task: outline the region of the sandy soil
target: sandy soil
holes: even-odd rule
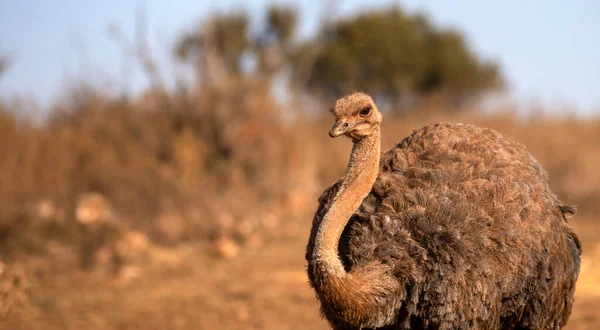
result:
[[[263,247],[244,250],[232,260],[215,257],[208,245],[186,245],[175,248],[152,248],[145,262],[139,263],[137,268],[128,268],[121,278],[107,281],[103,274],[79,272],[75,275],[70,271],[56,267],[42,275],[44,287],[34,288],[32,301],[35,311],[19,319],[5,320],[3,328],[10,329],[234,329],[328,329],[327,324],[320,317],[313,291],[308,286],[304,268],[305,235],[308,231],[308,224],[301,227],[297,235],[265,241]],[[600,329],[600,265],[596,264],[600,257],[597,225],[589,221],[576,226],[584,240],[585,258],[577,292],[576,304],[567,329]]]

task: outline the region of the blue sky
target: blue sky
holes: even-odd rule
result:
[[[500,62],[511,85],[511,96],[522,104],[539,103],[552,107],[575,107],[583,114],[600,113],[600,1],[590,0],[566,1],[562,0],[494,1],[441,0],[369,1],[339,1],[334,16],[347,16],[363,9],[399,4],[410,11],[422,10],[428,13],[437,24],[458,28],[463,31],[474,48],[482,55],[496,59]],[[87,77],[95,84],[116,90],[137,91],[145,86],[146,80],[134,61],[125,56],[108,34],[109,23],[117,23],[129,39],[133,39],[136,6],[140,1],[113,0],[87,1],[66,0],[51,2],[43,0],[0,0],[0,52],[12,55],[13,62],[7,73],[0,79],[0,97],[15,95],[35,97],[41,105],[48,105],[59,96],[64,87],[80,77]],[[145,0],[148,22],[148,37],[154,56],[161,63],[164,75],[185,74],[180,67],[174,67],[170,58],[172,44],[180,32],[191,28],[201,19],[217,10],[222,11],[245,8],[258,19],[265,6],[274,1],[254,0],[249,1]],[[315,31],[325,0],[308,0],[299,2],[275,1],[280,3],[295,3],[301,11],[302,17],[300,36],[309,36]]]

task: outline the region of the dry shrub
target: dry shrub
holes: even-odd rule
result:
[[[120,100],[94,93],[78,94],[53,111],[47,121],[39,125],[20,119],[8,110],[0,111],[0,248],[8,257],[21,253],[45,253],[48,242],[75,245],[81,232],[77,226],[77,203],[89,193],[108,199],[119,223],[145,233],[155,243],[172,245],[187,240],[228,238],[242,244],[259,246],[275,234],[299,234],[298,221],[308,221],[317,196],[324,187],[340,177],[344,171],[351,145],[350,141],[331,140],[326,133],[334,120],[324,111],[309,111],[301,102],[292,100],[285,108],[277,103],[263,83],[249,79],[241,79],[222,89],[203,87],[192,93],[170,93],[150,91],[136,101]],[[564,201],[578,205],[584,214],[597,214],[600,210],[596,202],[600,197],[600,177],[595,175],[600,156],[600,121],[539,116],[533,120],[521,119],[513,112],[489,115],[468,113],[450,115],[429,108],[400,117],[385,115],[383,148],[388,148],[415,129],[425,124],[440,121],[467,122],[490,127],[525,144],[549,172],[553,188]],[[224,214],[232,220],[223,222]]]
[[[0,112],[1,146],[0,151],[2,184],[0,188],[0,236],[9,238],[0,242],[1,248],[9,254],[23,251],[23,246],[31,245],[30,252],[43,253],[49,240],[72,244],[78,240],[79,225],[84,225],[106,212],[130,228],[136,228],[148,234],[155,242],[173,244],[184,240],[217,237],[220,230],[217,216],[226,211],[231,213],[242,223],[250,223],[260,231],[261,217],[276,208],[279,200],[284,200],[290,186],[290,164],[299,151],[288,143],[293,132],[283,123],[278,106],[266,91],[252,82],[238,84],[227,90],[201,90],[194,94],[148,95],[157,98],[161,102],[147,102],[146,98],[133,102],[112,99],[98,94],[78,95],[61,107],[53,110],[47,122],[35,127],[26,121],[20,122],[8,112]],[[55,233],[49,234],[47,229],[40,230],[36,224],[49,217],[58,219],[46,221]],[[110,201],[111,210],[104,210],[93,201]],[[81,205],[86,198],[93,205],[86,208]]]
[[[14,267],[9,267],[0,260],[0,325],[6,318],[20,318],[27,317],[28,313],[32,312],[30,303],[31,287],[32,286],[28,277],[23,267],[18,266]]]

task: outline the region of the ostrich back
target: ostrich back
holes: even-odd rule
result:
[[[567,223],[566,218],[575,213],[574,209],[561,203],[549,189],[547,173],[522,145],[505,138],[496,131],[471,125],[442,123],[426,126],[413,133],[382,156],[379,175],[370,193],[348,223],[339,242],[339,254],[347,270],[375,263],[387,268],[402,285],[392,301],[396,314],[388,329],[558,329],[565,324],[571,311],[576,280],[579,272],[581,248],[579,240]],[[315,216],[307,250],[307,260],[312,254],[314,239],[319,225],[340,185],[341,180],[327,189],[319,199],[320,204]],[[335,329],[355,329],[329,313],[326,306],[322,306],[322,311]],[[315,281],[309,263],[309,275],[312,285]]]

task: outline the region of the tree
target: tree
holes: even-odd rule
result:
[[[294,51],[294,34],[298,20],[298,12],[296,8],[278,6],[272,5],[267,12],[265,26],[263,30],[256,36],[254,43],[258,56],[259,72],[263,74],[270,75],[281,69],[283,65],[290,62],[290,57]]]
[[[264,28],[254,35],[250,35],[248,30],[249,20],[248,14],[244,12],[215,16],[200,28],[182,36],[177,43],[175,49],[175,55],[180,60],[192,63],[198,71],[206,73],[215,62],[223,66],[227,74],[238,75],[241,71],[241,59],[244,54],[254,56],[257,60],[257,70],[261,73],[269,75],[280,69],[287,60],[293,49],[293,37],[298,19],[298,11],[294,8],[273,5],[268,9],[265,22],[263,24]]]
[[[240,77],[243,55],[255,60],[254,73],[263,78],[264,85],[269,85],[274,74],[286,67],[292,86],[306,89],[314,95],[319,95],[331,99],[354,90],[362,90],[400,109],[431,96],[440,97],[448,104],[461,105],[502,87],[502,79],[498,65],[480,58],[469,46],[463,35],[455,30],[435,27],[425,14],[408,14],[399,8],[363,13],[345,20],[335,21],[324,20],[316,37],[299,45],[294,35],[298,20],[298,11],[292,7],[271,6],[267,11],[263,27],[253,34],[248,32],[249,16],[244,12],[215,16],[199,29],[183,36],[176,46],[176,54],[179,59],[193,64],[196,68],[200,82],[220,82],[224,76],[233,81]]]
[[[438,28],[432,25],[426,15],[419,14],[409,15],[398,8],[390,10],[367,12],[346,20],[336,22],[330,26],[322,29],[320,34],[321,40],[316,39],[308,42],[299,51],[299,55],[315,52],[315,61],[304,87],[310,90],[333,98],[353,90],[361,90],[392,101],[399,99],[418,99],[431,95],[447,95],[451,100],[461,103],[475,98],[500,87],[502,81],[497,64],[481,60],[469,47],[463,36],[456,31]]]
[[[177,43],[175,49],[175,53],[177,58],[182,61],[192,62],[198,71],[199,75],[204,74],[211,75],[213,79],[220,79],[214,76],[223,74],[236,76],[241,73],[241,63],[240,59],[243,53],[249,48],[250,44],[248,37],[248,26],[249,20],[246,12],[226,15],[217,15],[209,21],[199,30],[183,35]],[[213,72],[218,70],[225,71],[217,73]],[[219,70],[214,68],[219,66]],[[209,73],[211,69],[213,73]]]

